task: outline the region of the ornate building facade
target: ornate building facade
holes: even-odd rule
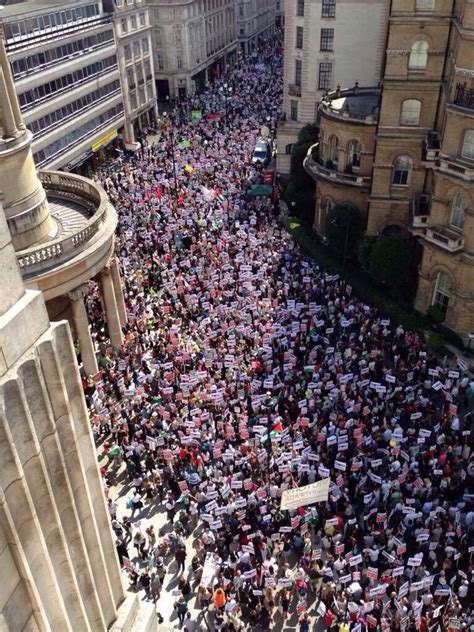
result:
[[[203,89],[211,81],[225,72],[228,66],[234,64],[237,59],[237,23],[236,10],[237,4],[235,0],[149,0],[150,14],[153,26],[153,41],[155,76],[159,100],[164,100],[173,97],[181,97]]]
[[[360,86],[376,86],[379,81],[383,60],[389,4],[387,0],[284,0],[285,29],[284,79],[283,96],[283,118],[278,125],[278,142],[277,169],[280,174],[288,174],[290,168],[291,146],[295,141],[301,128],[307,123],[316,123],[319,105],[326,94],[335,90],[338,85],[348,89],[357,81]]]
[[[237,11],[237,33],[240,49],[242,53],[251,53],[257,46],[260,40],[270,37],[274,32],[276,21],[277,0],[238,0]]]
[[[351,203],[367,219],[367,234],[404,233],[417,237],[421,252],[415,308],[426,313],[432,306],[445,324],[467,340],[474,326],[474,3],[468,0],[459,0],[453,4],[447,0],[394,0],[391,7],[383,73],[382,88],[345,90],[330,94],[320,107],[320,140],[305,160],[306,171],[316,179],[315,230],[324,235],[326,210],[334,203]]]
[[[122,340],[122,326],[126,320],[126,316],[118,264],[114,254],[114,235],[117,222],[117,215],[102,187],[90,180],[74,174],[52,171],[36,171],[32,150],[33,134],[24,123],[4,45],[0,24],[0,130],[2,134],[0,145],[0,189],[3,193],[3,207],[20,269],[27,289],[41,290],[51,319],[69,319],[78,340],[85,372],[91,375],[97,371],[96,351],[91,336],[83,296],[86,286],[92,278],[98,281],[111,344],[119,347]]]

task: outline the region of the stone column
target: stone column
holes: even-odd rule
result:
[[[337,171],[342,172],[344,172],[345,166],[346,168],[346,147],[339,145],[338,150],[338,160]]]
[[[16,130],[24,130],[26,129],[23,121],[15,89],[12,75],[4,44],[4,29],[2,24],[0,24],[0,66],[6,71],[6,89],[14,118]]]
[[[115,297],[119,314],[120,322],[122,326],[127,322],[127,315],[126,308],[124,300],[123,291],[122,281],[118,259],[115,256],[110,263],[110,267],[113,285],[114,287]]]
[[[106,266],[100,273],[100,287],[106,314],[106,319],[111,342],[114,347],[120,347],[123,339],[119,313],[115,296],[115,291],[110,267]]]
[[[97,373],[98,367],[94,346],[90,332],[88,318],[83,298],[85,291],[83,288],[79,288],[68,294],[71,303],[74,325],[78,338],[80,347],[83,366],[86,373],[90,375]]]

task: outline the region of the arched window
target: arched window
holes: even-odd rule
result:
[[[348,143],[347,154],[347,165],[351,167],[355,170],[358,170],[360,166],[360,143],[356,140],[352,140]]]
[[[424,11],[429,12],[434,10],[435,8],[435,0],[416,0],[416,4],[415,7],[416,11]]]
[[[421,70],[426,68],[428,57],[428,50],[429,46],[427,42],[423,41],[417,41],[412,45],[408,64],[408,68],[414,70]]]
[[[338,156],[339,142],[337,136],[331,135],[328,140],[328,152],[327,159],[331,161],[335,164],[339,163],[338,162]]]
[[[397,185],[407,185],[409,181],[410,174],[412,167],[412,163],[411,159],[407,156],[402,155],[397,157],[393,163],[392,184]]]
[[[465,131],[463,142],[462,151],[461,153],[462,157],[467,158],[474,161],[474,130],[469,129]]]
[[[466,203],[465,196],[463,192],[458,192],[454,197],[452,202],[451,211],[449,222],[450,225],[461,230],[462,230],[464,224]]]
[[[451,290],[451,281],[448,275],[444,272],[440,271],[437,276],[433,296],[432,305],[434,306],[442,312],[445,317],[448,307]]]
[[[400,119],[400,124],[410,126],[417,126],[419,123],[421,108],[421,101],[414,99],[407,99],[402,102],[401,112]]]

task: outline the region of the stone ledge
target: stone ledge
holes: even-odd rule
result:
[[[4,368],[9,369],[20,359],[49,328],[50,324],[43,298],[41,292],[30,290],[26,290],[23,296],[4,314],[0,318],[0,348],[3,352]],[[35,317],[31,318],[32,313]]]

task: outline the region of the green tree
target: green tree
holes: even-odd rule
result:
[[[314,144],[318,140],[319,134],[319,128],[314,124],[306,124],[300,131],[298,135],[298,139],[297,143],[305,144]]]
[[[326,235],[330,247],[339,254],[346,252],[348,257],[354,256],[357,252],[359,242],[363,234],[365,226],[364,220],[360,213],[355,207],[350,204],[337,204],[331,208],[327,215],[326,228]]]
[[[387,286],[393,295],[407,299],[412,299],[416,285],[416,249],[411,239],[399,236],[387,235],[383,235],[375,237],[365,237],[359,248],[359,260],[363,268],[367,270],[373,279]]]

